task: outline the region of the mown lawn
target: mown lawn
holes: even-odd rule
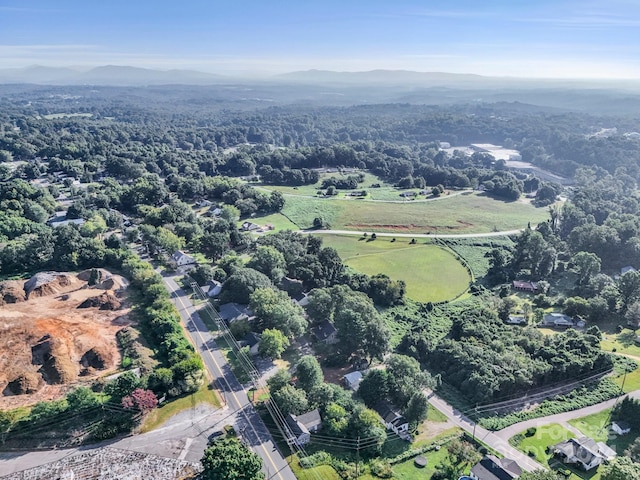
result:
[[[604,335],[601,344],[601,348],[606,351],[615,351],[619,353],[630,355],[640,358],[640,346],[635,343],[635,339],[640,334],[640,330],[633,330],[625,328],[619,333],[608,333]],[[615,329],[612,325],[611,330]]]
[[[459,195],[453,195],[432,201],[384,202],[371,201],[366,199],[356,200],[329,199],[288,196],[282,213],[301,228],[311,228],[314,217],[321,217],[329,223],[332,229],[343,229],[359,231],[422,233],[475,233],[517,229],[526,227],[529,222],[534,224],[547,219],[548,213],[546,209],[536,208],[524,201],[507,202],[476,192],[464,192]]]
[[[562,469],[570,470],[571,474],[567,480],[600,480],[602,467],[586,472],[564,464],[547,452],[547,447],[551,446],[576,436],[570,431],[558,424],[549,424],[537,428],[535,434],[530,437],[524,437],[524,432],[513,437],[509,441],[518,449],[527,454],[531,453],[538,462],[555,470]]]
[[[444,447],[437,451],[435,450],[422,455],[427,459],[427,465],[423,468],[416,467],[414,463],[414,459],[411,459],[393,466],[394,477],[393,478],[401,480],[408,480],[427,479],[431,477],[439,464],[446,460],[448,454],[447,449]]]
[[[373,241],[355,236],[341,235],[323,235],[323,245],[335,248],[345,263],[357,271],[371,275],[383,273],[395,280],[403,280],[407,286],[407,297],[422,302],[437,302],[452,299],[464,292],[468,287],[471,279],[466,269],[449,251],[430,243],[419,242],[415,245],[409,245],[409,239],[401,238],[392,243],[389,237],[380,237]]]
[[[549,424],[537,428],[535,434],[529,437],[525,436],[525,431],[511,438],[510,441],[514,446],[526,454],[533,456],[537,461],[543,465],[547,465],[552,458],[552,454],[547,452],[547,447],[572,438],[575,434],[558,424]]]

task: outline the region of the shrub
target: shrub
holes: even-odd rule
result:
[[[536,427],[531,427],[526,430],[525,435],[527,437],[532,437],[536,434],[537,430]]]
[[[382,478],[393,478],[393,471],[388,461],[377,459],[370,462],[370,469],[372,474],[377,477]]]

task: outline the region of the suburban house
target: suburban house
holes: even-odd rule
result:
[[[54,214],[47,222],[48,225],[55,228],[60,227],[67,225],[72,224],[80,226],[86,222],[86,220],[80,218],[74,219],[67,219],[67,211],[59,211]]]
[[[408,436],[407,433],[409,429],[409,422],[387,402],[381,401],[374,406],[374,410],[380,415],[387,429],[392,431],[404,438]]]
[[[301,446],[307,444],[310,440],[310,433],[318,431],[321,428],[322,420],[318,409],[316,409],[301,415],[288,414],[286,418],[286,423],[294,437],[293,441],[296,445]]]
[[[251,222],[245,221],[241,226],[241,230],[246,232],[257,231],[261,229],[260,225]]]
[[[534,293],[538,292],[538,286],[536,282],[516,280],[512,281],[512,286],[514,290],[527,292]]]
[[[472,467],[470,474],[470,477],[475,480],[511,480],[516,479],[521,475],[522,470],[518,464],[513,460],[506,458],[500,459],[492,455],[486,455],[482,460]]]
[[[258,355],[258,351],[261,338],[259,334],[253,332],[249,332],[239,341],[240,345],[244,347],[245,346],[249,347],[249,350],[252,355]]]
[[[345,386],[353,391],[357,391],[360,383],[363,377],[363,372],[359,371],[355,371],[348,374],[344,375],[344,380]]]
[[[546,326],[563,327],[574,327],[574,322],[572,318],[566,315],[556,312],[544,314],[542,324]]]
[[[255,315],[249,306],[236,303],[227,303],[219,306],[219,313],[221,318],[228,323],[230,323],[236,320],[244,318],[249,319],[253,318]]]
[[[338,341],[337,336],[337,330],[333,324],[330,321],[326,320],[321,323],[315,327],[311,328],[311,332],[315,337],[318,341],[327,344],[334,344]]]
[[[506,323],[508,324],[521,325],[525,325],[527,324],[527,320],[522,316],[515,316],[511,315],[507,318]]]
[[[218,296],[221,292],[222,288],[222,284],[220,282],[213,280],[209,280],[203,289],[204,290],[206,290],[208,296],[211,298]]]
[[[558,443],[552,447],[554,454],[560,457],[565,464],[576,464],[586,471],[593,469],[605,461],[615,458],[616,452],[609,447],[603,442],[599,442],[587,437],[582,437],[578,438],[572,438],[566,441]]]
[[[171,261],[178,267],[188,265],[192,265],[197,263],[196,259],[180,250],[178,250],[173,253],[171,257]]]
[[[631,428],[631,426],[628,422],[622,421],[614,421],[611,425],[611,431],[617,434],[618,435],[624,435],[630,432]]]

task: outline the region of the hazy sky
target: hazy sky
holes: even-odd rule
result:
[[[34,65],[67,66],[130,65],[154,68],[189,68],[212,72],[253,72],[276,73],[313,68],[352,71],[379,69],[401,69],[517,76],[553,77],[640,78],[640,0],[464,0],[181,0],[0,0],[0,68]]]

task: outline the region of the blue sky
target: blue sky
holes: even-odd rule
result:
[[[573,78],[640,78],[640,0],[565,1],[477,0],[473,1],[443,0],[181,0],[0,0],[0,68],[34,65],[65,66],[130,65],[161,69],[186,68],[222,73],[277,73],[314,68],[347,71],[382,69],[404,69],[420,71],[440,71],[505,76]]]

